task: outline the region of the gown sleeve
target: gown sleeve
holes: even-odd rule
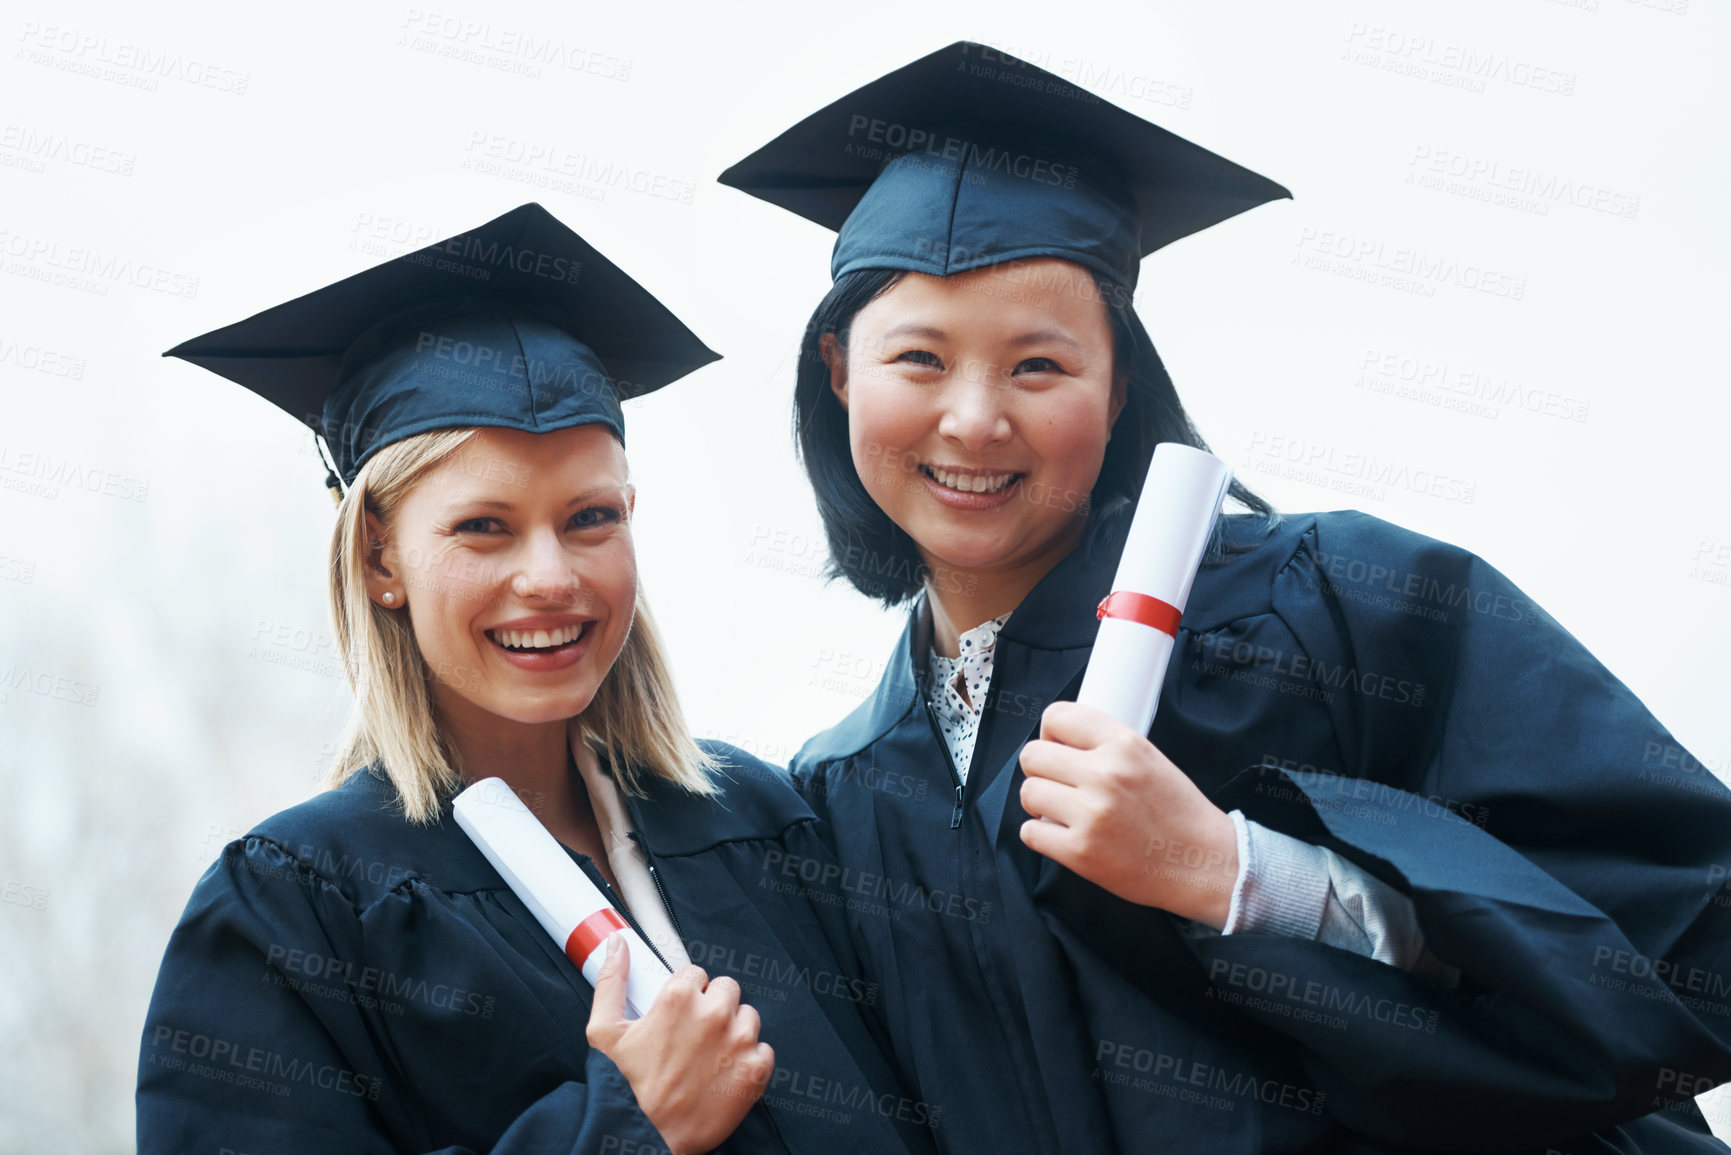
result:
[[[1240,864],[1223,933],[1263,933],[1286,934],[1350,951],[1410,971],[1425,973],[1447,986],[1455,986],[1459,977],[1426,950],[1413,905],[1407,896],[1341,856],[1249,821],[1238,809],[1232,812]],[[1211,934],[1213,929],[1198,925],[1192,933]]]
[[[271,841],[251,836],[230,846],[199,882],[168,945],[145,1022],[136,1095],[138,1151],[143,1155],[229,1150],[258,1155],[291,1155],[313,1151],[339,1155],[434,1151],[408,1088],[352,998],[302,996],[298,988],[322,964],[337,986],[360,954],[360,915],[342,892]],[[531,1104],[487,1150],[495,1155],[535,1152],[662,1151],[665,1144],[638,1107],[626,1079],[604,1055],[591,1048],[583,1081],[567,1081]],[[446,1146],[439,1155],[472,1155],[468,1147]]]
[[[1326,704],[1334,749],[1301,751],[1240,772],[1214,799],[1272,828],[1335,852],[1409,897],[1427,948],[1461,976],[1455,988],[1316,943],[1257,933],[1187,939],[1220,999],[1295,1042],[1335,1116],[1360,1133],[1433,1147],[1505,1148],[1581,1135],[1663,1108],[1674,1120],[1701,1119],[1688,1099],[1731,1077],[1731,903],[1714,890],[1731,858],[1731,793],[1685,753],[1631,692],[1505,577],[1475,556],[1360,515],[1324,515],[1274,581],[1273,608],[1296,640],[1295,652],[1267,658]]]
[[[821,828],[827,829],[828,820],[827,797],[821,775],[816,774],[810,766],[801,767],[797,761],[789,768],[790,777],[796,790],[817,817]]]

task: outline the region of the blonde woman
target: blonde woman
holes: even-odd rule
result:
[[[271,818],[228,847],[197,885],[165,956],[143,1031],[137,1101],[140,1152],[496,1152],[894,1151],[926,1145],[934,1112],[902,1097],[860,1010],[877,992],[858,978],[822,830],[781,773],[730,747],[690,739],[637,577],[620,403],[715,358],[653,297],[535,204],[173,350],[301,414],[317,404],[340,504],[330,557],[330,601],[356,707],[327,792]],[[624,1016],[626,952],[617,935],[594,992],[451,818],[450,799],[466,782],[502,777],[676,973],[643,1019]]]

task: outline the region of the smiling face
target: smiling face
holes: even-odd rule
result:
[[[542,724],[570,718],[586,709],[625,643],[633,618],[637,585],[636,563],[629,522],[635,499],[622,446],[602,425],[585,425],[542,434],[484,428],[425,476],[403,499],[387,532],[368,514],[369,529],[384,545],[367,579],[369,597],[385,609],[406,607],[421,653],[433,673],[433,701],[441,715],[470,729],[504,722]]]
[[[1125,401],[1125,375],[1115,371],[1111,327],[1091,274],[1069,262],[1043,257],[940,278],[912,272],[854,315],[845,362],[832,337],[823,338],[832,389],[847,413],[854,466],[872,499],[914,542],[927,567],[976,573],[1045,572],[1077,542],[1113,424]]]

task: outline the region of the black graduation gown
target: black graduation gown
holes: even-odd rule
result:
[[[585,1040],[593,990],[452,819],[448,804],[438,826],[412,826],[393,807],[394,791],[381,776],[360,772],[343,786],[274,816],[231,845],[199,882],[167,947],[143,1031],[137,1095],[138,1147],[143,1155],[226,1149],[251,1155],[582,1152],[648,1155],[666,1150],[616,1066]],[[811,868],[797,886],[782,885],[781,864],[831,861],[817,821],[781,771],[729,746],[704,743],[722,762],[721,795],[703,799],[647,777],[648,799],[626,798],[631,817],[693,962],[739,980],[778,1062],[770,1087],[722,1150],[729,1152],[869,1152],[929,1149],[929,1122],[913,1116],[860,1009],[878,995],[859,975],[830,881]],[[586,857],[571,853],[598,885],[607,886]]]
[[[1221,807],[1336,852],[1412,897],[1430,950],[1463,972],[1458,990],[1320,943],[1264,934],[1211,935],[1162,912],[1122,901],[1024,848],[1018,757],[1049,701],[1075,698],[1129,522],[1123,501],[1095,512],[1083,543],[1044,578],[1003,626],[965,791],[958,791],[925,696],[930,610],[918,604],[872,698],[797,754],[795,776],[836,837],[852,927],[909,1090],[942,1110],[938,1139],[947,1151],[1393,1151],[1397,1150],[1722,1151],[1688,1097],[1731,1077],[1731,893],[1719,889],[1731,860],[1731,794],[1681,748],[1628,690],[1502,575],[1469,553],[1355,512],[1292,516],[1270,531],[1259,518],[1223,518],[1227,555],[1203,568],[1186,609],[1151,739]]]

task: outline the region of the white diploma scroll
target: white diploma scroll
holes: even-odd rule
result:
[[[1151,726],[1175,641],[1177,627],[1231,480],[1230,466],[1210,454],[1175,442],[1157,445],[1130,527],[1110,595],[1099,607],[1100,625],[1078,699],[1145,735]]]
[[[617,930],[629,944],[630,965],[627,986],[627,1017],[641,1018],[671,974],[655,953],[504,781],[495,777],[476,782],[457,795],[452,806],[458,824],[593,987],[605,958],[604,941]]]

